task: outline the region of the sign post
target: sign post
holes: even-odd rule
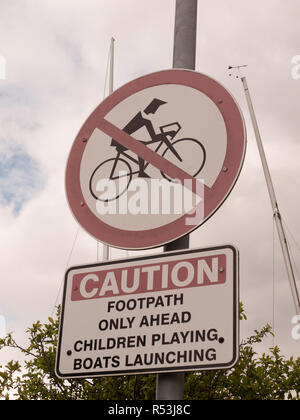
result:
[[[213,215],[228,197],[237,180],[244,161],[246,146],[246,133],[243,117],[232,95],[214,79],[194,71],[196,42],[197,0],[176,0],[176,13],[173,69],[146,75],[130,82],[115,91],[99,105],[82,126],[73,144],[68,160],[66,174],[66,191],[70,208],[78,222],[87,232],[108,246],[124,249],[149,249],[164,246],[165,254],[72,268],[66,273],[56,370],[59,377],[65,378],[146,373],[157,373],[157,400],[183,400],[184,371],[230,368],[237,362],[238,354],[238,251],[230,245],[201,250],[189,250],[189,234]]]
[[[197,25],[198,0],[193,0],[188,2],[183,0],[176,0],[176,4],[174,36],[173,68],[185,68],[195,70],[196,64],[196,47]],[[184,373],[178,373],[174,374],[163,374],[157,375],[156,394],[156,400],[179,400],[183,399],[184,389]],[[165,246],[165,252],[189,248],[190,242],[189,234]]]

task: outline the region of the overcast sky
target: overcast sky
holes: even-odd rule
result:
[[[137,77],[172,67],[175,0],[0,0],[0,55],[6,59],[6,79],[0,81],[0,224],[1,250],[0,259],[1,275],[0,314],[6,322],[6,331],[13,331],[22,344],[25,339],[25,329],[38,319],[45,321],[61,298],[57,299],[70,254],[70,265],[95,262],[97,257],[97,243],[80,228],[72,254],[72,248],[78,225],[69,209],[64,192],[64,175],[67,158],[77,132],[90,113],[103,100],[108,51],[111,36],[115,37],[115,88]],[[273,216],[240,79],[228,76],[227,65],[249,64],[245,73],[250,88],[281,212],[294,240],[289,235],[296,264],[300,272],[300,224],[299,212],[300,198],[300,117],[300,80],[292,78],[292,57],[300,54],[299,39],[300,6],[298,0],[255,0],[248,2],[233,0],[199,0],[196,70],[214,78],[230,90],[243,111],[248,131],[248,145],[244,167],[236,186],[224,205],[209,221],[191,235],[191,247],[233,243],[240,251],[241,277],[241,297],[249,320],[241,325],[242,338],[268,323],[273,324],[273,285],[275,308],[275,342],[286,356],[299,355],[300,340],[294,340],[291,335],[294,307],[277,236],[273,253]],[[126,257],[126,251],[112,250],[113,258]],[[0,364],[12,355],[0,354]],[[267,349],[273,342],[269,338],[263,348]]]

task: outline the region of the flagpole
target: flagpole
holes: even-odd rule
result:
[[[111,40],[110,49],[110,57],[109,61],[110,65],[109,70],[109,94],[110,96],[113,92],[114,88],[114,48],[115,40],[112,36]],[[110,257],[110,248],[109,246],[104,244],[103,247],[103,261],[108,261]]]

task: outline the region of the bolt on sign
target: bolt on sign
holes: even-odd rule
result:
[[[238,251],[230,245],[211,248],[178,251],[157,255],[70,268],[67,272],[65,279],[56,368],[57,375],[62,378],[72,378],[169,372],[231,368],[238,361],[239,326],[239,316],[238,312],[239,292]]]
[[[81,226],[90,234],[107,245],[125,249],[142,249],[158,247],[177,239],[191,232],[211,217],[226,199],[236,182],[243,164],[246,146],[246,135],[244,121],[238,106],[229,92],[220,84],[208,76],[189,70],[173,69],[146,75],[130,82],[120,88],[102,102],[88,118],[80,130],[73,144],[67,164],[66,177],[66,189],[68,201],[73,214]]]

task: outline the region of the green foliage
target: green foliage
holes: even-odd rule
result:
[[[186,382],[185,397],[189,399],[234,400],[267,400],[300,399],[300,357],[296,361],[291,357],[288,361],[281,355],[278,347],[271,348],[269,354],[264,354],[259,358],[253,348],[253,344],[262,342],[265,337],[271,333],[271,328],[268,324],[267,326],[258,331],[241,344],[239,361],[234,368],[229,370],[209,372],[204,372],[199,375],[193,375]]]
[[[0,351],[4,348],[12,348],[19,349],[25,357],[25,361],[22,366],[18,361],[11,361],[4,367],[0,367],[0,398],[5,399],[32,400],[149,400],[155,399],[155,388],[156,380],[155,375],[123,376],[86,379],[62,380],[56,377],[54,370],[60,312],[59,307],[55,319],[49,318],[47,323],[41,325],[39,321],[26,331],[30,339],[28,347],[22,347],[18,345],[11,334],[0,340]],[[240,359],[235,367],[228,370],[206,371],[199,373],[187,373],[185,380],[185,398],[191,400],[267,400],[300,399],[300,359],[286,359],[281,355],[278,347],[271,348],[268,354],[264,354],[259,358],[252,346],[263,341],[266,336],[272,334],[271,327],[267,326],[257,331],[240,345]],[[240,304],[240,320],[246,320],[244,309]]]

